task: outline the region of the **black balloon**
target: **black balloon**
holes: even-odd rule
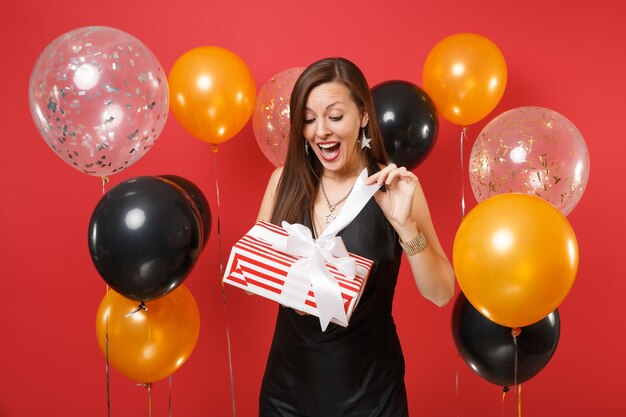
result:
[[[104,195],[96,207],[90,220],[88,242],[91,256],[97,270],[110,287],[127,298],[139,301],[148,301],[165,295],[180,285],[191,271],[201,250],[202,240],[202,226],[194,201],[185,191],[164,179],[156,177],[137,177],[118,184]]]
[[[463,293],[459,293],[456,299],[452,315],[452,332],[457,349],[460,355],[473,371],[486,380],[501,386],[509,386],[522,383],[532,378],[544,368],[553,355],[558,343],[560,332],[560,321],[557,309],[539,322],[520,328],[520,334],[516,336],[517,348],[517,376],[515,372],[515,345],[512,334],[512,329],[495,323],[485,317],[471,305]]]
[[[210,207],[207,200],[199,187],[190,181],[182,177],[169,174],[167,175],[160,175],[159,177],[164,178],[174,183],[182,188],[192,199],[196,205],[202,222],[203,230],[203,241],[202,248],[205,247],[211,232],[212,222]]]
[[[429,96],[418,86],[406,81],[386,81],[372,88],[372,92],[377,116],[387,153],[391,162],[399,166],[403,166],[410,170],[418,166],[428,155],[435,144],[438,132],[439,121],[435,106]]]

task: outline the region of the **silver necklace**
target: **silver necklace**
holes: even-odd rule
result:
[[[326,215],[325,224],[330,224],[336,218],[333,214],[337,207],[347,199],[352,191],[354,184],[353,185],[348,192],[344,197],[334,204],[331,204],[327,195],[322,181],[320,177],[316,173],[311,164],[309,158],[306,158],[310,169],[313,174],[320,184],[325,201],[329,210],[329,214]]]
[[[319,181],[325,201],[329,209],[329,213],[326,217],[325,223],[330,224],[336,218],[333,214],[337,207],[346,200],[349,196],[354,186],[352,186],[346,195],[337,202],[335,204],[331,204],[328,197],[324,187],[323,183],[320,178]]]

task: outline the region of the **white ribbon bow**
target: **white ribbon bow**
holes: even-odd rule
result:
[[[324,332],[332,318],[347,326],[348,322],[339,284],[328,269],[326,263],[334,266],[349,279],[354,279],[357,267],[354,259],[350,257],[341,237],[335,236],[354,219],[378,189],[378,185],[364,185],[368,176],[365,168],[357,179],[352,191],[339,215],[315,241],[312,236],[311,230],[302,224],[290,224],[284,221],[281,226],[287,231],[288,237],[272,234],[262,227],[255,226],[248,234],[269,241],[275,249],[299,258],[289,269],[281,295],[281,303],[301,310],[305,303],[309,290],[313,290],[318,311],[321,327]]]

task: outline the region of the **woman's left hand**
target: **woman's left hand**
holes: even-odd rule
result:
[[[368,178],[366,182],[368,184],[378,183],[380,185],[385,185],[386,191],[379,190],[375,195],[375,198],[387,219],[394,225],[402,226],[416,221],[412,217],[413,202],[417,181],[417,177],[410,171],[403,167],[398,167],[392,163]]]

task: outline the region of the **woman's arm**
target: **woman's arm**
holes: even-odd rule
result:
[[[420,252],[414,255],[407,255],[416,284],[423,296],[439,306],[444,306],[450,301],[454,294],[454,284],[455,280],[454,271],[441,246],[432,222],[425,196],[417,178],[413,201],[412,216],[413,222],[394,226],[402,242],[408,242],[417,237],[420,231],[424,233],[427,243],[425,248]]]
[[[280,180],[282,173],[283,167],[280,167],[274,170],[268,182],[266,189],[259,211],[257,218],[257,221],[270,221],[273,210],[275,198],[276,189]],[[248,291],[244,290],[246,294],[251,295],[255,295]]]
[[[424,233],[427,243],[424,249],[413,255],[406,255],[409,262],[417,287],[423,296],[439,306],[444,306],[450,301],[454,294],[454,271],[440,244],[432,222],[425,196],[417,178],[414,174],[403,167],[399,168],[391,164],[369,178],[368,183],[377,182],[386,186],[386,192],[378,191],[375,197],[383,212],[398,234],[402,242],[406,243],[416,238],[420,232]]]
[[[259,211],[257,218],[257,221],[270,221],[274,207],[276,190],[282,174],[283,168],[282,166],[274,170],[267,185],[266,189]]]

